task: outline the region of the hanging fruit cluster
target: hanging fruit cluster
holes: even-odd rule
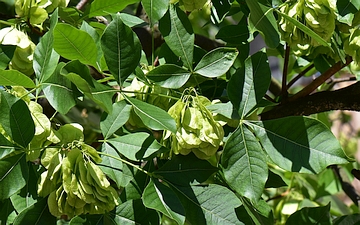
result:
[[[111,210],[118,204],[118,194],[114,188],[110,184],[102,170],[94,163],[100,163],[102,160],[95,149],[81,141],[81,137],[78,136],[78,140],[68,141],[67,137],[63,137],[61,148],[47,148],[44,152],[41,159],[41,163],[47,170],[41,174],[38,189],[39,196],[45,196],[49,195],[48,200],[49,209],[52,215],[59,217],[65,215],[69,218],[82,214],[102,214]]]
[[[169,131],[164,131],[164,142],[171,146],[171,151],[176,154],[188,155],[192,151],[199,159],[208,159],[215,155],[221,144],[224,136],[224,132],[222,126],[214,118],[211,112],[205,107],[211,104],[210,100],[203,96],[185,95],[171,107],[168,112],[175,120],[177,125],[177,131],[175,135]]]

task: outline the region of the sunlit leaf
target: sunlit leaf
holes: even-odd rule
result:
[[[142,3],[143,6],[152,24],[154,24],[160,19],[164,16],[169,6],[169,0],[143,0]]]
[[[84,31],[77,29],[71,25],[62,23],[58,23],[55,27],[53,32],[54,40],[53,44],[55,51],[65,58],[71,60],[78,60],[83,63],[94,66],[96,68],[98,67],[96,63],[97,59],[97,50],[96,45],[94,41],[89,34]]]
[[[135,112],[140,118],[145,125],[154,130],[168,130],[174,133],[176,133],[176,129],[177,130],[175,121],[167,112],[160,108],[142,101],[132,98],[127,98],[126,100],[131,103]]]
[[[114,103],[112,108],[113,108],[111,114],[104,113],[101,120],[100,125],[101,130],[106,140],[107,137],[108,138],[127,122],[130,116],[131,107],[132,106],[125,103],[127,102],[123,101],[119,101],[121,102]]]
[[[268,174],[268,170],[267,166],[266,157],[259,142],[247,127],[242,124],[231,134],[224,147],[224,150],[221,161],[224,176],[228,184],[239,194],[248,198],[253,202],[257,202],[262,194]]]
[[[34,82],[26,75],[17,70],[6,70],[0,69],[0,85],[3,86],[22,86],[28,88],[34,88],[35,86]]]
[[[127,1],[109,0],[105,1],[101,0],[95,0],[90,4],[89,9],[87,12],[88,14],[86,15],[85,13],[85,16],[90,17],[92,17],[104,15],[121,11],[128,5],[138,2],[140,0],[125,0]]]
[[[150,134],[143,132],[138,132],[134,133],[109,139],[108,138],[107,142],[114,146],[117,151],[126,157],[131,160],[138,161],[144,159],[151,159],[157,154],[168,150],[158,143]]]
[[[159,66],[147,73],[147,78],[154,82],[156,84],[165,88],[172,88],[174,89],[182,87],[188,80],[190,78],[191,72],[183,68],[176,65],[169,64],[166,64]]]
[[[230,68],[234,62],[238,54],[238,51],[234,48],[229,48],[223,47],[225,48],[217,48],[212,51],[211,51],[204,56],[197,65],[194,70],[194,72],[203,76],[212,78],[217,77],[218,77],[225,74]]]

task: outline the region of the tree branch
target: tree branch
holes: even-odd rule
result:
[[[344,65],[341,61],[335,64],[329,69],[322,74],[311,83],[303,89],[288,99],[288,101],[294,101],[301,98],[306,96],[312,93],[317,88],[333,75],[352,62],[352,58],[351,57],[347,57],[346,59],[346,63]]]
[[[294,101],[290,101],[276,106],[272,109],[261,114],[261,119],[266,120],[280,118],[290,116],[294,116],[309,115],[322,112],[334,110],[347,110],[360,111],[360,82],[357,82],[349,86],[338,90],[332,91],[326,91],[320,92],[300,98]]]

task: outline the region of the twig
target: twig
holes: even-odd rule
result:
[[[78,4],[76,5],[76,9],[81,10],[83,9],[86,4],[87,4],[88,0],[80,0]]]
[[[288,67],[290,54],[290,48],[287,43],[285,49],[284,63],[283,72],[282,81],[282,85],[281,96],[284,100],[285,99],[288,97],[287,84]]]
[[[322,74],[311,83],[303,89],[288,99],[288,101],[294,101],[298,99],[306,96],[310,94],[326,81],[328,79],[337,72],[341,70],[343,68],[348,65],[352,62],[352,58],[351,57],[347,57],[346,59],[346,63],[344,64],[340,61],[335,64],[330,68]]]
[[[297,81],[302,77],[313,68],[314,68],[314,64],[312,64],[306,68],[295,77],[288,83],[287,88],[288,89]]]

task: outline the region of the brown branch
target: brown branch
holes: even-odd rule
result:
[[[274,108],[261,114],[261,119],[266,120],[280,118],[290,116],[296,116],[309,115],[322,112],[334,110],[347,110],[360,111],[360,82],[356,82],[356,83],[344,88],[338,90],[332,91],[325,91],[306,96],[296,100],[287,102],[274,107]]]
[[[346,63],[344,64],[340,61],[335,64],[329,69],[322,74],[311,83],[308,85],[303,89],[288,99],[288,101],[294,101],[303,97],[307,96],[313,92],[317,88],[333,75],[352,62],[352,58],[351,57],[347,57],[346,59]]]
[[[307,67],[307,68],[302,71],[288,83],[287,87],[288,89],[297,81],[302,77],[313,68],[314,68],[314,64],[311,64],[311,65]]]
[[[76,9],[81,10],[84,8],[88,1],[89,0],[80,0],[78,4],[76,5]]]

